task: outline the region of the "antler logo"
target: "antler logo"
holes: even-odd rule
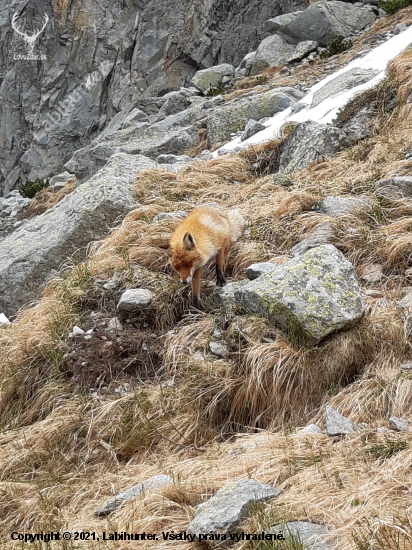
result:
[[[22,36],[23,40],[27,43],[28,49],[28,54],[30,57],[33,53],[34,47],[35,42],[40,35],[44,30],[47,25],[49,20],[49,17],[46,13],[43,26],[38,32],[33,32],[33,34],[29,36],[26,32],[22,32],[17,26],[18,14],[19,13],[15,12],[12,19],[12,27],[18,34]]]

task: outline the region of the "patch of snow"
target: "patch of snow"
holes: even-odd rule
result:
[[[362,91],[374,87],[385,78],[385,73],[388,63],[397,56],[412,43],[412,26],[405,31],[373,49],[363,57],[355,59],[349,64],[324,78],[312,87],[307,94],[299,103],[306,105],[303,109],[293,113],[290,107],[270,118],[263,124],[266,128],[243,142],[237,137],[214,152],[212,156],[217,157],[220,151],[229,151],[247,147],[251,145],[261,143],[277,137],[280,129],[286,122],[304,122],[311,120],[319,123],[328,124],[332,122],[341,108],[345,106],[352,97]],[[371,69],[380,71],[375,77],[365,83],[327,98],[314,108],[310,107],[312,103],[314,93],[330,81],[354,68]]]

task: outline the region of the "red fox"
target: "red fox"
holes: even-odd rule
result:
[[[226,282],[223,273],[226,255],[232,243],[236,241],[242,235],[246,222],[238,210],[223,211],[215,207],[204,206],[194,209],[177,227],[170,238],[171,264],[175,270],[179,272],[181,282],[185,284],[192,283],[192,302],[194,307],[199,308],[199,297],[201,273],[204,265],[212,258],[216,256],[216,277],[218,286],[223,286]]]

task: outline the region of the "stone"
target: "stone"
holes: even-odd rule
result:
[[[382,298],[384,297],[384,293],[382,291],[375,289],[364,289],[363,292],[364,295],[374,298]]]
[[[125,312],[133,312],[149,306],[152,300],[153,296],[150,290],[144,289],[128,289],[123,293],[117,306],[117,310]]]
[[[283,36],[296,44],[302,41],[311,40],[318,42],[320,46],[327,46],[330,41],[340,36],[344,38],[351,36],[357,31],[360,31],[375,21],[376,15],[371,11],[362,7],[357,7],[349,3],[332,0],[327,2],[318,2],[313,4],[303,11],[299,12],[297,16],[281,22],[276,18],[278,21],[277,33]]]
[[[357,431],[356,426],[345,417],[328,405],[326,405],[326,432],[328,436],[336,436],[345,435]]]
[[[73,177],[73,175],[66,171],[63,172],[50,178],[49,182],[49,186],[51,187],[55,187],[57,183],[58,184],[62,184],[65,185],[67,180],[68,179],[72,177]]]
[[[254,75],[259,74],[267,68],[274,65],[284,65],[293,54],[296,46],[290,44],[283,38],[279,35],[275,34],[264,39],[260,44],[253,59],[250,68],[250,72],[247,74]]]
[[[179,91],[174,91],[165,95],[163,98],[165,101],[160,110],[162,112],[167,116],[175,114],[188,108],[191,104],[191,102],[188,95]]]
[[[364,69],[355,67],[341,74],[330,80],[323,86],[314,92],[311,107],[312,108],[316,107],[326,99],[332,98],[336,95],[340,94],[342,91],[351,89],[367,82],[376,76],[379,71],[371,69]]]
[[[250,70],[253,63],[253,60],[256,54],[256,51],[254,51],[249,53],[245,56],[236,70],[239,71],[244,70],[246,75],[250,74]]]
[[[297,12],[286,13],[278,16],[267,21],[264,26],[264,30],[272,34],[274,34],[282,31],[283,27],[287,25],[296,19],[301,13],[301,11],[295,11]]]
[[[279,112],[287,108],[293,102],[297,101],[303,97],[303,93],[293,88],[287,87],[281,87],[260,94],[244,97],[234,100],[214,109],[207,118],[207,140],[209,150],[218,143],[226,141],[231,138],[231,134],[243,131],[249,119],[259,120],[265,117],[270,117]]]
[[[144,122],[149,122],[149,117],[146,113],[141,110],[137,108],[133,108],[130,112],[125,118],[123,123],[122,124],[122,129],[125,129],[135,125],[136,124]]]
[[[214,158],[212,153],[208,150],[204,150],[195,157],[196,160],[202,161],[206,161],[211,160]]]
[[[345,131],[329,125],[320,124],[313,121],[308,121],[296,125],[283,144],[282,151],[279,161],[279,173],[291,173],[300,171],[313,162],[324,157],[331,157],[338,152],[352,145],[351,141]]]
[[[323,525],[306,521],[292,521],[285,524],[277,524],[270,528],[270,533],[277,533],[281,531],[287,541],[288,536],[300,541],[304,546],[305,550],[332,550],[335,546],[334,541],[331,539],[329,529]]]
[[[275,268],[277,264],[270,262],[260,262],[262,263],[251,264],[246,270],[246,274],[247,278],[251,281],[255,280],[263,274],[268,272]]]
[[[79,327],[78,326],[74,326],[72,330],[69,334],[69,338],[72,338],[77,336],[81,336],[85,335],[85,331]]]
[[[408,430],[408,421],[405,419],[398,418],[393,416],[389,420],[388,424],[389,428],[395,431],[399,432],[403,432]]]
[[[122,325],[120,321],[117,317],[111,318],[107,326],[107,330],[110,331],[118,331],[123,329]]]
[[[326,196],[318,206],[317,210],[321,213],[330,217],[335,218],[340,216],[358,214],[366,214],[371,212],[373,207],[373,203],[369,198],[356,196]]]
[[[305,427],[300,430],[299,429],[299,433],[322,433],[322,430],[317,425],[312,423]]]
[[[212,354],[217,356],[223,358],[227,357],[230,353],[228,347],[224,344],[215,341],[211,341],[209,345],[209,348]]]
[[[115,511],[127,502],[134,499],[143,493],[150,492],[162,486],[169,485],[173,483],[171,476],[159,474],[152,477],[142,482],[141,482],[122,493],[117,494],[114,498],[110,500],[100,507],[95,510],[94,515],[100,517],[107,516]]]
[[[248,479],[235,482],[228,482],[212,497],[207,501],[197,507],[194,519],[189,525],[188,531],[196,535],[206,533],[234,533],[238,532],[242,521],[250,515],[252,505],[262,501],[273,499],[279,496],[279,491],[270,485],[260,483],[252,479]]]
[[[212,299],[220,305],[239,305],[253,313],[266,318],[278,326],[287,334],[294,344],[315,345],[328,335],[337,330],[350,327],[362,317],[365,311],[358,279],[353,267],[333,245],[322,245],[282,264],[275,264],[275,268],[252,281],[235,283],[230,283],[214,292]]]
[[[209,109],[214,108],[217,106],[225,103],[225,100],[222,95],[218,95],[213,97],[209,100],[207,101],[203,104],[203,109]]]
[[[175,211],[171,212],[162,212],[153,217],[152,223],[156,223],[166,219],[174,219],[178,218],[181,219],[185,218],[188,214],[188,212],[186,211]]]
[[[412,311],[412,292],[408,292],[398,303],[398,306],[400,309]]]
[[[247,123],[245,128],[240,138],[241,141],[244,141],[251,137],[257,133],[265,129],[265,126],[264,126],[255,120],[251,119],[247,122]]]
[[[322,224],[317,228],[313,231],[312,235],[293,246],[290,251],[291,256],[296,257],[305,254],[309,250],[316,247],[321,246],[325,244],[329,244],[332,240],[334,236],[334,231],[330,223],[326,222],[327,223]]]
[[[136,155],[117,154],[112,157],[105,167],[86,183],[78,187],[45,213],[37,216],[29,221],[2,240],[0,250],[0,310],[9,316],[16,313],[21,306],[40,297],[44,284],[51,274],[55,270],[74,253],[85,247],[91,242],[105,237],[112,227],[115,221],[125,215],[136,206],[131,190],[135,183],[138,172],[146,168],[156,166],[150,159]]]
[[[186,155],[177,155],[167,154],[163,154],[158,156],[155,160],[158,164],[168,164],[185,163],[189,163],[193,161],[194,160],[190,157]]]
[[[11,324],[9,320],[5,315],[6,314],[2,313],[0,315],[0,326],[6,326]]]
[[[370,264],[366,269],[362,275],[362,279],[368,283],[373,283],[378,282],[384,277],[382,265],[378,264]]]
[[[351,141],[355,143],[360,141],[370,136],[370,131],[369,122],[374,114],[375,112],[375,102],[372,103],[359,110],[354,117],[347,122],[343,127],[343,129],[349,137]]]
[[[396,35],[400,34],[407,30],[409,28],[404,23],[400,22],[398,22],[395,27],[393,31],[393,34]]]
[[[235,70],[233,66],[227,63],[223,63],[197,72],[192,79],[192,82],[196,88],[200,90],[203,93],[210,89],[215,89],[224,82],[225,77],[232,79],[234,76]]]
[[[398,200],[404,198],[408,198],[412,197],[412,176],[395,176],[388,179],[379,181],[375,186],[375,194],[378,198],[382,199],[393,200]]]
[[[309,40],[307,41],[303,41],[298,43],[291,57],[286,61],[289,63],[300,61],[310,53],[316,50],[319,44],[315,41]]]

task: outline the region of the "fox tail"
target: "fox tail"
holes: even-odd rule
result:
[[[244,231],[246,225],[246,221],[240,213],[238,209],[233,209],[227,212],[230,225],[230,242],[236,242],[240,238]]]

